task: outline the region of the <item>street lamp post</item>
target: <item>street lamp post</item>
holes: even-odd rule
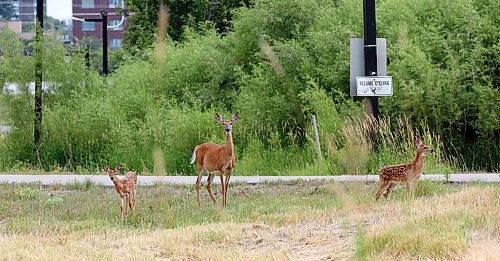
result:
[[[86,22],[100,22],[102,25],[102,41],[103,55],[102,60],[103,58],[103,65],[102,72],[105,76],[109,73],[108,64],[108,15],[107,11],[101,11],[100,14],[101,14],[101,18],[82,18],[84,19],[74,17],[71,19]]]
[[[108,27],[108,13],[105,11],[101,11],[101,18],[84,18],[83,20],[86,22],[101,22],[102,26],[102,30],[103,54],[103,75],[107,75],[109,71],[108,68],[108,31],[107,33]]]

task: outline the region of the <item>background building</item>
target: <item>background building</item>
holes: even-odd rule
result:
[[[18,0],[19,4],[19,20],[23,22],[23,24],[28,23],[34,23],[35,21],[37,12],[36,9],[37,3],[36,5],[36,0]],[[44,12],[46,15],[46,9],[47,3],[46,5],[46,0],[44,0]]]
[[[82,19],[89,18],[101,18],[101,11],[108,11],[108,25],[111,26],[117,25],[122,21],[122,16],[117,14],[117,11],[124,6],[124,0],[73,0],[72,11],[74,17]],[[102,39],[102,24],[98,22],[97,23],[91,22],[84,22],[76,20],[73,20],[73,39],[76,41],[80,40],[86,37],[93,37],[98,39]],[[117,28],[108,28],[108,46],[112,48],[121,48],[124,36],[123,33],[127,21],[125,20],[121,26]]]
[[[36,0],[10,0],[2,1],[0,0],[0,31],[7,28],[17,34],[19,38],[27,41],[34,39],[35,35],[35,23],[37,11],[37,7]],[[62,35],[53,31],[50,33],[61,38],[65,37],[68,38],[69,34]],[[44,0],[44,12],[45,14],[47,9],[46,0]],[[44,25],[48,25],[48,21],[44,21]],[[52,19],[52,24],[58,20]],[[58,30],[63,27],[62,25],[59,25]],[[44,31],[48,31],[46,27]],[[43,20],[49,20],[48,18]]]

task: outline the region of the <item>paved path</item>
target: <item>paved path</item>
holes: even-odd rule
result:
[[[12,127],[8,125],[0,125],[0,133],[6,133],[11,131],[12,129]]]
[[[42,175],[0,174],[0,183],[26,183],[39,182],[44,185],[59,184],[69,184],[77,182],[84,182],[89,180],[98,185],[114,186],[107,175]],[[237,182],[253,184],[259,183],[281,181],[306,180],[333,180],[341,182],[378,182],[378,175],[343,175],[339,176],[231,176],[231,182]],[[194,184],[196,180],[196,176],[139,176],[138,181],[139,185],[153,185],[159,183]],[[479,173],[475,174],[450,174],[448,178],[449,182],[491,182],[500,183],[500,174],[496,173]],[[424,174],[421,179],[426,179],[436,181],[446,181],[445,174]],[[218,179],[214,179],[214,183],[218,183]]]

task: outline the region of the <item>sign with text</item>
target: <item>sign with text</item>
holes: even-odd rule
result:
[[[392,76],[374,76],[370,77],[366,76],[358,76],[356,78],[357,96],[393,96]]]
[[[357,96],[356,77],[366,76],[365,72],[364,57],[364,38],[351,38],[350,41],[350,96]],[[377,54],[377,76],[387,76],[387,42],[385,38],[377,38],[376,42]]]

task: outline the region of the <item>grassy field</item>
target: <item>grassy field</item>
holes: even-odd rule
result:
[[[119,199],[114,189],[95,185],[89,182],[64,186],[56,185],[45,187],[36,184],[26,185],[0,184],[0,230],[1,260],[71,260],[75,259],[98,260],[130,259],[147,260],[249,260],[301,260],[375,260],[428,259],[494,260],[499,257],[500,241],[500,185],[473,184],[469,185],[444,184],[420,181],[414,197],[408,195],[403,188],[396,189],[388,201],[372,202],[377,184],[352,183],[346,184],[316,181],[302,182],[273,183],[253,185],[231,184],[227,208],[211,204],[206,189],[202,191],[202,208],[197,210],[194,186],[179,186],[159,184],[155,186],[138,188],[137,214],[128,216],[123,222],[119,216]]]

